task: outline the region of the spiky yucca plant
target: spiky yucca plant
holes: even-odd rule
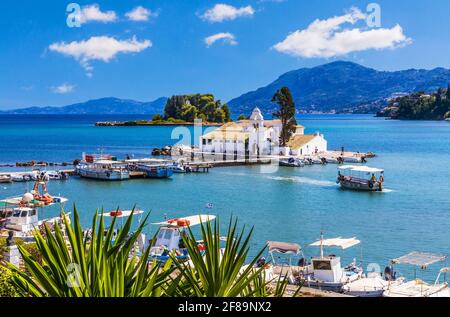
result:
[[[28,272],[23,272],[14,266],[10,266],[11,270],[16,273],[13,277],[13,282],[19,289],[24,296],[81,297],[94,297],[161,296],[163,290],[162,286],[172,271],[170,261],[164,268],[154,265],[150,267],[148,263],[149,248],[138,258],[132,255],[134,246],[147,221],[148,215],[135,232],[130,232],[133,216],[129,217],[124,226],[118,230],[117,237],[113,240],[114,227],[117,217],[113,218],[110,228],[105,232],[103,216],[99,219],[96,211],[92,224],[91,236],[83,234],[77,210],[74,208],[74,222],[70,224],[66,216],[62,217],[65,224],[66,240],[60,226],[56,223],[54,233],[45,224],[45,238],[37,229],[34,233],[35,241],[38,249],[42,255],[42,264],[38,263],[20,244],[19,249]]]
[[[203,297],[235,297],[239,296],[252,297],[278,296],[283,291],[286,284],[286,279],[279,279],[276,286],[273,294],[268,293],[268,282],[265,277],[264,268],[255,268],[254,266],[266,248],[261,249],[254,258],[252,258],[247,266],[243,267],[248,257],[250,239],[253,231],[253,227],[249,233],[245,235],[245,226],[237,234],[237,220],[230,219],[224,248],[221,248],[221,242],[219,224],[217,219],[212,226],[210,222],[200,224],[205,251],[204,255],[199,249],[194,234],[189,227],[189,236],[182,237],[191,259],[187,262],[173,261],[180,274],[174,282],[178,284],[178,295],[182,296]]]

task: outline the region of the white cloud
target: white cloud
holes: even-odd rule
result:
[[[223,32],[221,33],[215,34],[205,38],[204,41],[207,47],[209,47],[213,45],[216,42],[220,40],[221,40],[225,43],[231,45],[237,45],[238,43],[236,40],[234,35],[228,32]]]
[[[205,20],[211,22],[222,22],[226,20],[233,20],[239,17],[247,16],[251,16],[256,12],[251,5],[239,8],[234,7],[230,5],[224,4],[216,4],[213,8],[206,11],[201,17]]]
[[[352,8],[347,14],[341,16],[337,16],[324,20],[316,20],[303,30],[298,30],[290,34],[281,42],[277,43],[274,47],[277,51],[298,57],[313,58],[327,58],[345,55],[349,53],[373,49],[392,49],[409,44],[413,41],[405,35],[401,26],[397,25],[391,28],[364,29],[355,27],[351,28],[343,28],[344,25],[354,25],[359,21],[366,20],[366,15],[356,8]]]
[[[52,87],[52,91],[55,93],[60,94],[65,94],[69,93],[73,91],[75,87],[74,85],[70,85],[70,84],[65,83],[55,87]]]
[[[93,67],[91,66],[90,61],[99,60],[104,62],[108,62],[120,53],[138,53],[152,46],[152,42],[149,40],[138,41],[134,35],[131,39],[123,40],[118,40],[112,37],[104,36],[95,36],[83,41],[74,41],[69,43],[63,42],[54,43],[49,46],[49,50],[56,52],[72,57],[78,61],[85,69],[88,76],[92,76]]]
[[[78,17],[81,24],[87,23],[90,22],[102,22],[104,23],[113,22],[117,20],[117,16],[115,12],[113,11],[108,11],[102,12],[98,4],[91,4],[93,5],[88,5],[83,7],[79,13]]]
[[[137,7],[130,11],[125,14],[128,19],[132,21],[148,21],[151,16],[156,16],[159,14],[156,12],[152,12],[152,11],[141,6],[137,6]]]

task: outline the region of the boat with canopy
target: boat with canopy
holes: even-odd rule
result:
[[[430,284],[422,280],[417,278],[417,267],[423,270],[436,263],[446,261],[447,255],[415,251],[395,259],[391,259],[391,263],[394,265],[405,264],[414,266],[414,280],[396,286],[392,286],[383,293],[383,297],[450,297],[450,292],[446,278],[446,274],[450,272],[450,268],[445,267],[440,270],[434,284]],[[439,282],[442,275],[444,276],[444,282]]]
[[[338,175],[337,182],[342,188],[347,189],[359,191],[382,191],[384,186],[384,169],[374,168],[363,166],[345,165],[338,168]]]
[[[158,234],[155,241],[150,250],[150,259],[155,260],[160,263],[165,263],[170,257],[170,252],[174,252],[176,258],[183,261],[189,260],[189,255],[187,249],[183,246],[182,236],[187,234],[186,229],[194,226],[214,220],[217,217],[213,215],[194,215],[190,216],[170,219],[160,222],[151,224],[154,225],[159,226]],[[201,252],[204,252],[204,246],[202,243],[198,243],[198,247]]]
[[[324,247],[337,247],[344,250],[360,244],[360,241],[355,238],[344,238],[340,237],[328,239],[324,239],[322,234],[321,239],[309,245],[311,246],[320,248],[320,257],[313,257],[311,261],[312,272],[308,274],[305,280],[305,285],[309,287],[337,292],[341,292],[344,285],[359,279],[363,276],[363,269],[357,265],[355,260],[350,264],[342,269],[341,264],[341,258],[333,254],[329,255],[324,255]]]

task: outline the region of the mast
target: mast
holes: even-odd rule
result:
[[[320,255],[322,259],[323,257],[323,253],[324,255],[323,250],[323,233],[321,230],[320,245]]]

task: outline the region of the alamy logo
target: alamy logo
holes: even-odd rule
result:
[[[77,3],[69,3],[66,8],[66,12],[68,13],[66,21],[67,26],[70,28],[76,27],[80,27],[81,25],[81,15],[80,17],[81,8],[79,4]]]
[[[367,6],[366,10],[368,14],[367,15],[366,20],[367,26],[373,28],[377,28],[381,27],[381,6],[377,3],[371,3]]]

